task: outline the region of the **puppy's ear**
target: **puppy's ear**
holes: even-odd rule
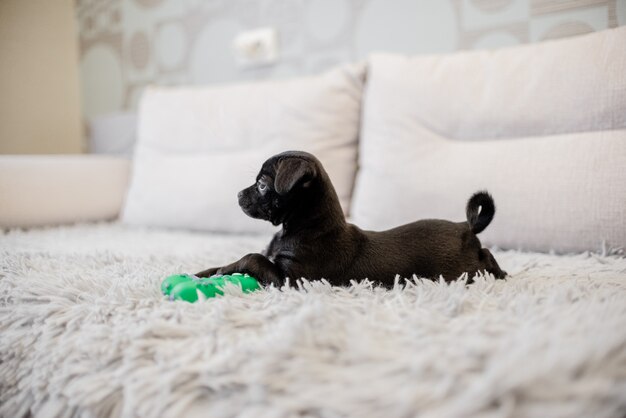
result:
[[[299,158],[285,158],[280,160],[277,166],[274,182],[274,188],[279,195],[284,195],[290,192],[297,184],[301,184],[303,187],[307,187],[317,174],[317,171],[314,162]]]

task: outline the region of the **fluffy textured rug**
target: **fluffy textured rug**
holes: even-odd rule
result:
[[[231,287],[223,297],[196,304],[162,300],[158,285],[165,275],[198,270],[262,248],[268,238],[220,236],[123,228],[115,223],[28,231],[12,231],[0,237],[0,416],[76,416],[171,417],[194,416],[233,417],[623,417],[626,412],[626,258],[591,254],[560,256],[513,252],[495,252],[500,265],[513,275],[502,282],[486,276],[467,286],[463,280],[450,284],[420,280],[402,281],[392,290],[378,289],[365,282],[346,288],[334,288],[325,283],[302,281],[280,289],[271,288],[245,295]]]

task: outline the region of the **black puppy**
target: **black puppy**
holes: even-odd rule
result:
[[[392,286],[395,276],[410,277],[414,274],[420,277],[435,278],[442,276],[447,280],[457,279],[462,273],[488,272],[499,278],[506,276],[488,249],[483,249],[476,235],[486,228],[494,216],[495,208],[492,197],[485,192],[474,193],[467,205],[467,222],[455,223],[443,220],[422,220],[382,232],[365,231],[346,222],[335,189],[321,164],[313,155],[304,152],[290,151],[273,156],[264,163],[255,183],[238,194],[240,208],[249,216],[269,221],[276,225],[282,224],[282,228],[273,238],[264,254],[252,253],[229,265],[205,270],[196,275],[201,277],[238,272],[250,274],[264,284],[281,285],[286,277],[294,279],[304,277],[311,280],[324,278],[334,285],[347,285],[351,279],[369,279],[386,286]]]

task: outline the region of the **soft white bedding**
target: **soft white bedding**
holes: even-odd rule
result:
[[[494,255],[511,277],[503,282],[483,277],[467,287],[463,281],[450,284],[417,280],[389,291],[373,288],[366,282],[345,289],[305,281],[294,287],[267,290],[245,295],[232,288],[225,297],[196,304],[164,301],[158,290],[161,279],[168,274],[199,270],[263,248],[269,237],[219,236],[170,231],[131,229],[113,223],[12,232],[0,236],[0,417],[39,416],[77,416],[348,417],[575,417],[622,417],[626,412],[626,258],[584,253],[568,256],[499,251]]]

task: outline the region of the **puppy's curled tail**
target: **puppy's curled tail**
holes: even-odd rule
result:
[[[485,191],[479,191],[471,196],[467,204],[466,211],[467,221],[473,234],[477,234],[481,232],[489,225],[493,218],[495,213],[495,205],[492,197]]]

